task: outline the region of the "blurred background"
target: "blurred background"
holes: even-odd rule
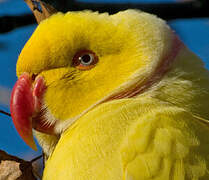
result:
[[[88,9],[97,10],[101,12],[107,11],[110,13],[114,13],[120,10],[131,8],[138,8],[148,12],[156,14],[160,17],[167,20],[169,24],[180,37],[185,44],[205,62],[205,66],[209,69],[209,5],[208,0],[163,0],[86,0],[74,1],[72,0],[44,0],[51,4],[59,10],[65,12],[69,10],[77,10]],[[9,106],[10,92],[16,80],[15,68],[17,59],[24,45],[31,35],[37,26],[30,10],[24,2],[23,0],[0,0],[0,109],[10,113]],[[3,114],[0,114],[0,149],[24,159],[29,160],[41,154],[41,148],[36,152],[30,149],[21,139],[13,126],[11,118]]]

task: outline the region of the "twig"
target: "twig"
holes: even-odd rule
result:
[[[42,155],[39,156],[34,158],[35,159],[30,160],[31,164],[32,163],[38,160],[44,156]]]
[[[38,171],[37,173],[37,171],[34,167],[33,170],[32,170],[34,175],[39,179],[41,180],[42,178],[42,177],[39,173]],[[42,158],[44,156],[42,155],[39,156],[34,158],[35,159],[30,160],[31,165],[32,164],[36,161]]]
[[[40,0],[24,0],[27,4],[33,13],[36,19],[38,24],[43,20],[49,17],[53,14],[57,12],[57,10],[50,5],[45,3]]]
[[[80,10],[89,9],[95,11],[104,12],[108,12],[112,14],[122,10],[129,9],[140,9],[147,12],[155,14],[160,17],[166,20],[170,20],[180,18],[208,17],[209,17],[209,0],[198,0],[188,1],[177,3],[161,3],[157,4],[147,3],[146,4],[140,3],[87,3],[79,2],[72,0],[50,0],[56,3],[56,8],[60,11],[66,12],[67,11],[76,11]],[[16,27],[24,26],[25,25],[35,23],[34,18],[30,15],[24,15],[22,16],[8,16],[0,17],[0,33],[8,32]],[[46,11],[42,7],[43,5],[46,6],[46,3],[42,2],[42,6],[37,3],[41,0],[25,0],[28,5],[32,10],[34,14],[36,13],[36,16],[40,16],[37,21],[39,22],[47,17],[55,12],[48,7],[53,7],[47,4],[48,10],[47,8],[45,9],[51,13],[47,14],[46,12],[45,14],[41,11]],[[41,13],[43,15],[37,15]]]
[[[117,13],[119,11],[129,9],[139,9],[150,13],[155,14],[160,17],[167,20],[181,18],[203,17],[205,17],[209,16],[209,1],[206,1],[196,0],[194,1],[188,1],[177,3],[90,3],[76,2],[75,1],[74,6],[70,6],[62,10],[69,11],[75,11],[79,10],[90,9],[94,11],[104,12],[108,12],[111,14]]]
[[[16,179],[26,179],[35,180],[38,179],[34,176],[33,171],[32,163],[29,162],[19,158],[6,153],[5,151],[0,150],[0,179],[8,179],[8,177],[12,177]]]
[[[28,25],[33,24],[36,22],[34,16],[31,14],[25,14],[27,15],[15,16],[6,16],[0,17],[0,33],[5,33],[10,31],[16,28]]]
[[[0,110],[0,113],[4,114],[10,117],[11,117],[11,114],[6,112],[2,110]]]

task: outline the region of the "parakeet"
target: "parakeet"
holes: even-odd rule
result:
[[[35,145],[33,139],[32,128],[36,130],[36,136],[44,151],[48,156],[43,176],[43,180],[184,180],[209,180],[209,174],[209,86],[209,73],[200,59],[183,45],[177,36],[163,20],[153,15],[137,10],[125,10],[112,15],[89,11],[57,13],[42,21],[24,47],[17,61],[17,73],[18,79],[13,89],[11,101],[11,111],[13,120],[17,130],[26,143],[35,149]]]

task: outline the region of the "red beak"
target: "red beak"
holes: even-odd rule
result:
[[[44,120],[36,118],[40,112],[41,104],[43,95],[46,88],[43,77],[40,76],[36,78],[35,82],[34,83],[28,73],[25,73],[20,76],[15,85],[12,91],[10,104],[11,114],[15,128],[26,144],[30,146],[32,149],[37,150],[37,148],[35,142],[33,138],[32,128],[34,128],[42,132],[53,134],[52,132],[54,127],[55,126],[47,126]]]

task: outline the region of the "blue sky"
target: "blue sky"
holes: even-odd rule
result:
[[[29,25],[31,26],[22,27],[14,30],[8,33],[0,34],[0,89],[3,87],[12,88],[16,80],[15,67],[18,56],[27,40],[30,36],[36,27],[36,25]],[[203,59],[206,64],[206,67],[209,68],[209,18],[201,19],[181,19],[168,22],[171,26],[190,49]],[[21,140],[13,126],[11,118],[5,116],[0,114],[0,119],[1,123],[0,130],[0,148],[12,154],[29,159],[39,154],[40,154],[40,150],[36,152],[32,150]],[[0,4],[0,16],[7,15],[13,15],[18,14],[29,13],[30,11],[25,4],[23,0],[9,0]],[[114,2],[136,2],[137,0],[116,0]],[[0,108],[9,112],[8,106],[0,104]],[[138,1],[142,2],[160,2],[157,0],[138,0]],[[174,2],[174,0],[161,0],[161,2]],[[113,2],[114,0],[105,1],[99,0],[101,2]],[[4,94],[0,94],[0,99],[7,95]],[[93,0],[84,0],[89,1],[93,2]],[[8,101],[7,99],[4,101]]]

